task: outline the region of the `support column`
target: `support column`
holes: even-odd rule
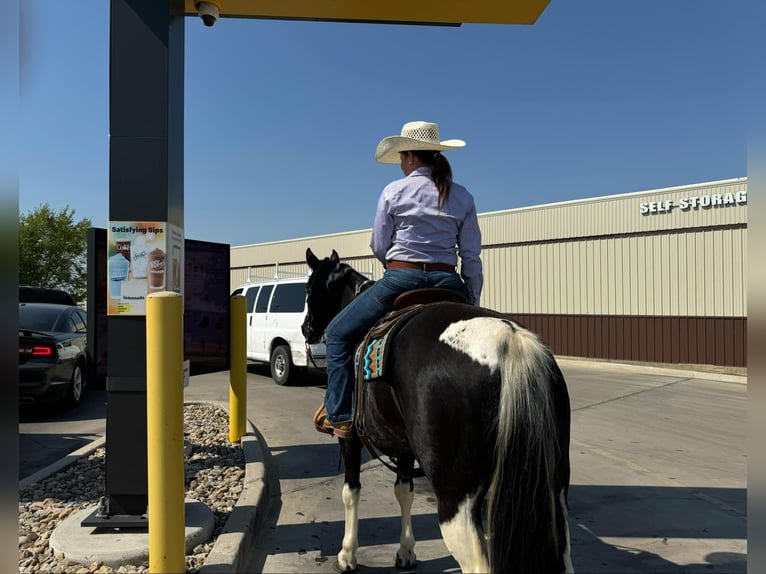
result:
[[[183,227],[184,13],[184,0],[111,0],[110,25],[110,144],[109,219],[113,221],[160,221]],[[108,316],[108,347],[106,445],[106,488],[109,515],[117,518],[143,515],[147,509],[148,489],[147,466],[146,353],[146,318],[142,316]],[[118,521],[110,518],[109,523],[116,526]]]

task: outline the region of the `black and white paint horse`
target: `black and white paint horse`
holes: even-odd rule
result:
[[[402,533],[395,561],[398,567],[413,567],[416,561],[410,515],[413,498],[413,477],[416,460],[432,486],[437,499],[439,523],[443,539],[464,573],[559,574],[572,571],[566,506],[570,473],[569,455],[570,407],[566,384],[554,357],[533,333],[493,311],[459,303],[440,303],[423,306],[398,332],[390,347],[386,381],[367,383],[364,404],[365,433],[380,452],[394,460],[398,470],[394,490],[402,512]],[[311,272],[307,286],[308,313],[302,329],[309,343],[318,341],[332,318],[359,293],[368,279],[340,260],[337,253],[320,261],[308,248],[306,255]],[[335,567],[340,571],[355,571],[358,542],[358,505],[360,494],[361,439],[355,434],[351,439],[339,439],[346,472],[342,496],[345,507],[345,533]],[[486,534],[483,527],[482,506],[487,495]]]

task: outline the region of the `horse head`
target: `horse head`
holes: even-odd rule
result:
[[[302,331],[308,343],[312,344],[319,342],[327,326],[344,305],[343,294],[347,279],[354,270],[348,265],[340,262],[338,253],[334,250],[329,258],[318,259],[309,248],[306,252],[306,261],[311,270],[306,287],[307,293],[307,313],[302,326]]]

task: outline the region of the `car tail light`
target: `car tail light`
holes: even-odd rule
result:
[[[20,345],[19,350],[19,354],[34,357],[53,357],[55,353],[53,348],[51,345],[29,344],[27,345]]]

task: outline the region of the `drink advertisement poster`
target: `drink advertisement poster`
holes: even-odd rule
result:
[[[183,277],[184,273],[183,256],[184,237],[182,229],[166,222],[109,222],[107,227],[108,309],[108,315],[146,315],[146,295],[160,291],[173,291],[183,294]]]

